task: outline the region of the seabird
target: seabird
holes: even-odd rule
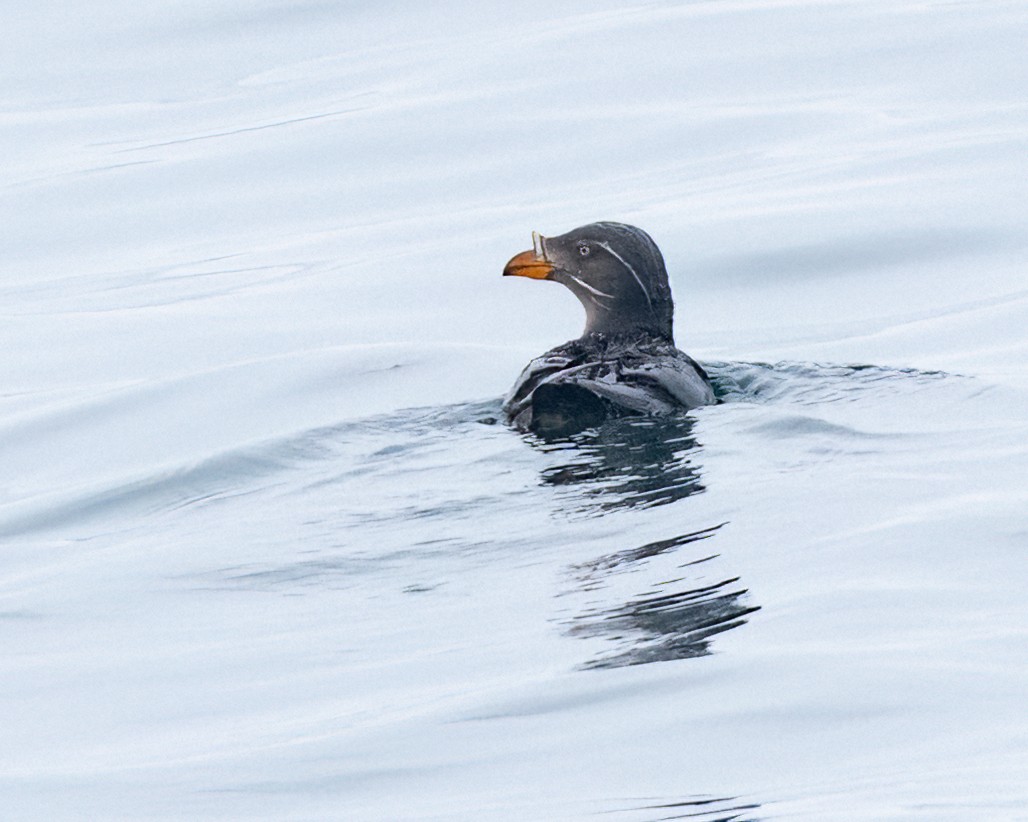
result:
[[[654,241],[641,229],[617,222],[596,222],[555,237],[544,237],[533,231],[533,248],[510,259],[502,275],[560,282],[580,299],[587,313],[584,334],[549,351],[529,363],[503,401],[507,420],[520,430],[559,437],[593,427],[614,416],[664,416],[716,402],[710,380],[703,368],[673,344],[673,302],[663,257]]]

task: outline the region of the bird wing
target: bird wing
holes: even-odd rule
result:
[[[572,341],[533,360],[525,368],[504,400],[504,409],[508,418],[516,427],[526,428],[531,424],[534,392],[542,385],[572,385],[589,391],[605,401],[634,413],[652,416],[664,416],[716,402],[709,380],[702,367],[674,346],[642,347],[623,350],[615,357],[604,356],[605,352],[584,351]]]
[[[654,394],[666,394],[677,407],[693,408],[714,403],[715,397],[708,378],[702,368],[689,357],[678,351],[676,356],[664,357],[634,365],[626,365],[622,368],[621,381],[650,388]]]
[[[566,371],[575,365],[575,358],[556,349],[534,359],[525,367],[504,399],[503,406],[509,417],[513,419],[526,407],[530,404],[532,394],[537,387],[549,378]]]

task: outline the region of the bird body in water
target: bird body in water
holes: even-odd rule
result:
[[[675,346],[673,336],[673,302],[664,261],[654,241],[641,229],[616,222],[599,222],[583,226],[558,237],[543,237],[533,232],[534,248],[517,255],[506,264],[503,275],[552,280],[567,286],[581,301],[587,315],[584,335],[548,351],[528,364],[504,400],[506,419],[519,429],[546,435],[567,435],[595,426],[614,416],[665,416],[716,402],[709,378],[701,366]]]

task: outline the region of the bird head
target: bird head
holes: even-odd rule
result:
[[[579,299],[586,311],[585,333],[615,334],[643,332],[672,342],[673,304],[665,265],[660,251],[649,235],[636,227],[614,222],[597,222],[577,228],[561,236],[545,237],[533,231],[533,248],[514,256],[504,268],[503,275],[552,280],[567,286]]]

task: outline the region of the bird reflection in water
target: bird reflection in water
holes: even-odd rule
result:
[[[666,418],[623,417],[606,420],[597,426],[568,436],[544,438],[531,435],[525,435],[542,450],[557,456],[555,463],[542,471],[542,482],[547,485],[572,488],[580,502],[576,510],[581,513],[602,513],[613,509],[664,505],[703,491],[698,466],[693,462],[699,446],[693,435],[694,420],[683,415]]]
[[[718,553],[709,550],[707,543],[728,523],[724,523],[613,551],[571,567],[574,595],[588,592],[593,601],[566,621],[569,636],[607,639],[616,647],[584,663],[585,668],[609,668],[709,655],[713,637],[743,624],[760,607],[751,604],[739,576],[717,570],[724,564]],[[559,458],[542,472],[542,483],[573,491],[574,512],[595,515],[622,509],[671,505],[704,490],[697,458],[701,448],[693,434],[694,421],[686,416],[671,418],[626,418],[607,420],[597,427],[563,438],[529,438],[538,448]],[[626,601],[597,603],[595,599],[616,575],[628,572],[656,578],[649,588]]]
[[[738,576],[715,576],[714,581],[702,585],[688,584],[710,570],[719,558],[719,554],[701,551],[701,555],[676,564],[684,575],[672,581],[660,580],[650,590],[622,603],[589,606],[570,619],[567,626],[568,634],[579,638],[600,637],[616,643],[615,651],[590,659],[583,668],[609,668],[704,656],[711,653],[712,637],[746,623],[749,614],[760,609],[747,603],[747,593]],[[680,556],[690,545],[694,553],[701,542],[711,539],[725,523],[713,527],[609,554],[572,568],[580,590],[595,590],[607,575],[640,569],[643,564],[663,554]]]
[[[687,819],[691,822],[756,822],[757,817],[753,814],[761,809],[760,804],[737,797],[716,797],[700,796],[632,806],[609,811],[615,819],[630,817],[634,819],[661,820]],[[638,817],[636,813],[644,813],[646,817]]]

